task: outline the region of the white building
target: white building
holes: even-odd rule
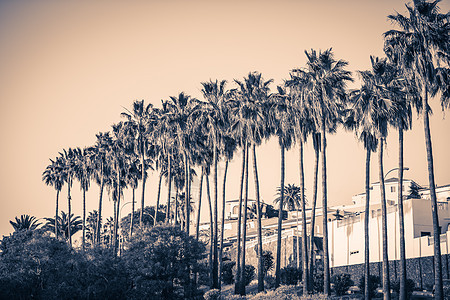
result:
[[[333,217],[328,224],[330,257],[330,267],[337,267],[364,263],[364,237],[365,193],[353,196],[353,205],[334,207],[343,217],[339,220]],[[433,229],[431,214],[430,190],[421,188],[413,181],[406,179],[403,183],[403,195],[405,239],[406,258],[413,258],[433,255],[433,239],[432,235]],[[398,181],[395,177],[385,181],[387,208],[388,260],[396,260],[400,259],[399,244],[399,223],[398,198]],[[382,231],[380,183],[378,182],[371,185],[370,192],[370,215],[369,224],[370,262],[382,262]],[[450,222],[450,212],[449,208],[450,194],[450,185],[436,187],[438,206],[438,213],[441,232],[441,248],[442,254],[448,254],[450,233],[448,226]],[[419,188],[420,199],[406,199],[412,184]]]

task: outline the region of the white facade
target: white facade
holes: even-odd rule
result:
[[[336,207],[344,218],[340,220],[332,220],[328,223],[330,258],[331,267],[359,264],[364,262],[364,226],[365,194],[359,194],[353,197],[353,205]],[[432,234],[433,230],[431,214],[431,204],[429,196],[429,190],[419,189],[422,199],[407,199],[403,200],[404,212],[405,244],[407,258],[429,256],[433,255],[433,241]],[[398,194],[398,181],[394,179],[386,180],[387,220],[388,244],[388,254],[389,260],[396,260],[400,259],[399,250],[399,214],[397,202]],[[370,189],[370,209],[369,226],[370,262],[376,262],[382,261],[382,225],[380,195],[380,183],[373,183]],[[436,188],[438,203],[438,213],[441,230],[441,248],[442,254],[447,254],[449,250],[448,240],[450,236],[448,229],[450,218],[449,202],[450,198],[450,185]],[[411,180],[405,180],[403,184],[404,188],[403,195],[409,194],[409,186],[415,183]]]

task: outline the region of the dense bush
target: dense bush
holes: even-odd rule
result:
[[[406,281],[406,298],[409,299],[410,299],[414,290],[415,286],[414,280],[408,279]],[[400,292],[400,282],[399,280],[392,283],[392,289],[398,293]]]
[[[288,266],[286,267],[281,269],[280,271],[280,275],[281,283],[287,285],[296,285],[301,278],[302,277],[302,273],[300,269],[295,268],[295,267]]]
[[[203,295],[204,300],[220,300],[222,298],[221,295],[221,291],[217,289],[212,289],[208,291]]]
[[[245,286],[249,285],[252,280],[254,279],[255,275],[255,267],[252,265],[245,265],[244,274],[244,282]]]
[[[264,278],[265,283],[265,287],[268,289],[273,289],[275,286],[275,281],[276,281],[275,277],[268,275]]]
[[[371,298],[375,297],[376,292],[376,288],[381,284],[381,280],[379,276],[374,275],[370,275],[369,278],[369,286],[370,296]],[[365,276],[362,276],[360,279],[358,286],[360,289],[363,294],[365,290]]]
[[[332,275],[331,281],[334,285],[334,290],[337,296],[341,296],[345,294],[348,290],[354,283],[351,279],[351,275],[349,274],[343,273],[345,274],[337,274],[333,276]]]
[[[230,284],[234,283],[233,267],[234,267],[236,263],[233,261],[223,261],[222,272],[222,282],[225,284]]]
[[[313,289],[315,293],[323,293],[324,289],[324,276],[322,272],[318,272],[314,274],[313,279],[312,286],[313,284]]]

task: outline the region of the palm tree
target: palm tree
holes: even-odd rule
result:
[[[86,238],[91,246],[93,246],[95,243],[95,237],[96,233],[98,216],[98,211],[96,210],[90,211],[86,219],[87,224],[86,229],[87,227]]]
[[[147,151],[149,139],[148,138],[147,131],[150,123],[150,119],[155,120],[155,115],[153,112],[153,105],[151,104],[145,105],[143,100],[139,101],[134,101],[132,106],[132,110],[124,109],[127,111],[121,113],[121,116],[127,118],[128,122],[133,124],[136,129],[134,132],[134,139],[138,142],[135,144],[137,152],[139,156],[141,165],[143,166],[141,169],[142,191],[141,202],[141,213],[139,219],[139,223],[142,227],[142,220],[144,208],[145,207],[144,203],[146,176],[146,171],[147,167],[146,160],[145,156]]]
[[[82,221],[79,216],[75,216],[72,214],[70,216],[63,211],[61,211],[61,217],[58,217],[56,221],[59,233],[66,241],[70,240],[73,235],[81,230],[82,230]],[[42,229],[54,232],[55,228],[55,218],[45,218],[47,222]]]
[[[369,279],[370,279],[369,233],[370,195],[370,167],[371,153],[376,152],[378,141],[375,135],[375,129],[373,125],[372,118],[376,118],[375,114],[376,110],[373,106],[367,86],[364,85],[361,89],[352,91],[350,95],[350,100],[353,104],[353,106],[349,113],[346,123],[347,128],[355,130],[359,140],[363,142],[364,147],[366,151],[365,187],[366,196],[364,224],[365,242],[365,260],[364,271],[365,289],[364,291],[365,299],[370,299]]]
[[[86,228],[86,191],[88,191],[90,185],[90,181],[93,170],[93,166],[91,161],[91,157],[93,154],[93,150],[89,148],[86,148],[82,150],[79,147],[74,150],[76,156],[75,175],[76,179],[79,181],[83,196],[83,206],[82,229],[82,249],[85,250]]]
[[[76,156],[75,152],[71,147],[67,150],[63,149],[63,153],[60,153],[61,160],[63,164],[63,172],[65,173],[64,177],[67,184],[68,190],[68,215],[72,216],[71,211],[71,189],[76,170]],[[67,218],[68,225],[67,225],[69,245],[72,246],[71,222],[71,218]]]
[[[279,287],[281,280],[280,274],[281,266],[281,245],[282,225],[285,191],[285,186],[284,182],[285,178],[285,151],[289,149],[292,145],[295,137],[294,132],[294,115],[296,114],[291,111],[296,109],[292,104],[292,98],[280,87],[278,87],[278,94],[273,99],[273,109],[271,109],[272,115],[271,126],[276,136],[278,137],[278,141],[280,148],[281,164],[280,162],[281,170],[281,175],[279,192],[280,196],[279,203],[278,224],[277,241],[276,270],[275,288]]]
[[[97,219],[97,226],[95,234],[95,243],[99,244],[100,242],[102,224],[101,223],[102,216],[103,192],[105,184],[109,179],[111,171],[111,168],[108,154],[112,143],[112,139],[109,132],[101,133],[101,132],[95,135],[97,139],[93,149],[94,153],[93,158],[94,167],[93,174],[96,181],[99,186],[99,201]]]
[[[260,210],[261,208],[259,190],[259,183],[256,160],[256,146],[260,144],[264,138],[268,138],[270,133],[267,128],[270,94],[269,86],[273,81],[272,79],[265,81],[260,73],[251,71],[243,81],[235,80],[235,82],[239,87],[236,93],[231,94],[235,97],[233,110],[235,118],[232,126],[234,133],[241,133],[241,143],[246,148],[245,176],[244,219],[245,225],[247,220],[248,182],[248,151],[251,146],[253,150],[253,166],[254,172],[257,206],[258,248],[257,252],[258,260],[258,291],[264,290],[264,275],[263,270],[261,216]],[[246,226],[243,227],[242,238],[242,264],[240,280],[240,294],[245,296],[245,285],[243,280],[245,268],[245,262]]]
[[[444,14],[440,13],[439,4],[440,0],[433,1],[419,0],[414,0],[412,4],[406,5],[409,16],[398,13],[387,16],[393,23],[400,27],[400,30],[390,30],[384,33],[385,39],[385,48],[392,48],[397,52],[404,70],[414,78],[416,86],[421,95],[427,157],[433,226],[434,248],[434,258],[436,299],[443,299],[442,268],[438,211],[435,187],[433,158],[429,120],[430,108],[428,104],[428,96],[434,97],[441,90],[441,104],[443,108],[448,107],[450,95],[448,88],[450,84],[448,67],[449,57],[448,38],[450,30],[448,13]],[[441,67],[442,62],[446,67]]]
[[[33,216],[27,215],[21,215],[20,218],[16,217],[15,216],[15,221],[9,221],[12,226],[16,232],[27,230],[31,231],[36,229],[42,224],[37,222],[39,221]]]
[[[139,161],[135,155],[129,155],[125,163],[125,180],[127,186],[132,188],[132,209],[130,219],[130,227],[129,238],[131,239],[133,235],[134,220],[135,204],[136,203],[135,198],[135,192],[138,186],[138,182],[142,173],[140,172],[139,167]],[[155,214],[155,221],[156,219],[156,212]],[[155,213],[157,210],[155,208]]]
[[[315,224],[315,218],[317,198],[317,183],[318,175],[319,157],[321,149],[320,141],[321,141],[320,133],[313,129],[312,134],[313,147],[315,152],[314,168],[313,183],[313,196],[311,212],[310,236],[309,253],[309,264],[308,266],[310,278],[308,282],[313,283],[314,267],[315,256],[314,253],[314,238],[315,230],[314,232]]]
[[[62,162],[60,157],[58,157],[54,160],[50,160],[52,164],[48,165],[42,175],[42,179],[46,185],[50,185],[54,187],[56,191],[55,219],[56,221],[58,217],[59,213],[58,214],[59,208],[58,210],[59,202],[59,194],[61,191],[64,184],[65,180],[64,176],[65,174],[62,169]],[[58,239],[58,225],[55,220],[55,237]]]
[[[294,69],[291,73],[292,81],[297,83],[298,87],[307,91],[310,104],[310,111],[318,128],[320,128],[322,141],[321,140],[322,151],[321,155],[322,169],[322,199],[323,221],[323,241],[324,263],[324,293],[330,295],[330,273],[329,262],[327,218],[327,189],[326,154],[326,132],[329,125],[337,121],[342,110],[342,103],[346,103],[346,82],[352,81],[351,73],[345,69],[348,64],[345,60],[335,60],[334,55],[331,48],[324,51],[315,52],[315,50],[305,51],[307,58],[307,65],[305,69]]]

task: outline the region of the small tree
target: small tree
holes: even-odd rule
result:
[[[266,276],[268,272],[272,270],[274,265],[273,259],[274,261],[274,259],[271,251],[263,251],[263,270],[264,276]]]
[[[298,269],[294,267],[288,266],[286,267],[281,269],[280,275],[281,283],[287,285],[296,285],[301,278],[302,278],[302,274],[301,269]]]
[[[252,280],[254,279],[255,275],[255,267],[252,265],[245,265],[244,274],[244,282],[245,286],[249,285]]]
[[[223,261],[222,272],[222,282],[225,284],[230,284],[234,283],[233,267],[235,266],[236,262],[227,260],[228,261]]]

